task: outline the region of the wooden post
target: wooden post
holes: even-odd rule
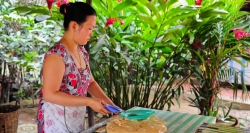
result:
[[[94,111],[89,107],[87,107],[88,117],[88,121],[89,127],[93,126],[94,124]],[[90,49],[89,46],[89,42],[85,45],[84,46],[84,47],[89,54]],[[92,4],[92,0],[86,0],[86,3],[90,5]],[[92,97],[91,94],[87,93],[87,97]],[[90,59],[90,56],[89,57]]]

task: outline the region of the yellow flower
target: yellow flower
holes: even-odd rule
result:
[[[10,56],[12,55],[12,52],[8,52],[7,55]]]
[[[200,65],[200,69],[204,72],[205,71],[205,67],[202,63],[202,65]]]

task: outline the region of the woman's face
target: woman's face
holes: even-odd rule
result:
[[[91,35],[92,37],[92,32],[96,24],[96,16],[94,15],[90,15],[92,16],[88,16],[86,20],[83,24],[79,25],[76,31],[75,32],[73,37],[75,42],[78,44],[83,45],[87,44],[87,43],[90,39]]]

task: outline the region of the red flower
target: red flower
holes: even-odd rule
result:
[[[192,46],[194,50],[198,50],[202,47],[198,44],[193,44]]]
[[[240,29],[235,29],[233,30],[235,38],[238,40],[239,40],[245,37],[249,37],[250,35],[250,33],[245,32],[242,28],[238,28]]]
[[[70,2],[67,0],[57,0],[56,5],[57,3],[57,7],[60,7],[62,3],[63,4],[68,4]]]
[[[63,4],[68,4],[70,2],[67,0],[63,0]]]
[[[111,25],[117,21],[120,21],[120,24],[123,25],[124,23],[124,21],[120,18],[121,19],[117,18],[109,18],[106,23],[105,26],[109,27]]]
[[[121,2],[123,0],[118,0],[116,1]]]
[[[201,5],[202,1],[203,0],[196,0],[195,3],[197,5]]]
[[[113,18],[109,18],[106,23],[105,26],[109,27],[111,25],[115,22],[115,19]]]
[[[210,64],[210,60],[208,60],[210,59],[206,60],[206,64],[209,65]]]
[[[165,1],[168,2],[168,0]]]
[[[61,6],[61,1],[59,0],[57,0],[56,4],[58,8],[59,7]]]
[[[47,5],[49,9],[50,10],[51,10],[53,2],[55,1],[53,0],[47,0]]]

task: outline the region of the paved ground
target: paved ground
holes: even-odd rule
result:
[[[28,100],[23,100],[25,101],[21,101],[21,105],[25,105],[26,107],[27,108],[22,108],[20,111],[19,122],[20,128],[19,126],[19,131],[18,133],[28,132],[28,130],[32,131],[33,130],[37,130],[35,129],[36,119],[36,114],[37,108],[38,107],[34,106],[27,107],[27,105],[30,105],[32,102]],[[234,107],[235,108],[230,111],[230,115],[234,116],[238,118],[244,118],[245,120],[240,119],[240,122],[244,124],[246,127],[250,127],[250,100],[244,101],[243,102],[240,98],[241,91],[239,89],[238,93],[238,97],[239,97],[235,102]],[[175,101],[175,105],[171,107],[171,111],[178,112],[193,114],[199,114],[199,110],[197,108],[191,107],[188,105],[191,104],[184,99],[187,99],[189,97],[193,97],[195,96],[191,93],[190,92],[190,86],[187,84],[185,84],[185,90],[184,94],[182,94],[180,100],[179,98],[180,104],[180,108]],[[228,103],[228,101],[233,101],[233,91],[231,90],[221,89],[220,97],[224,100],[224,103]],[[222,110],[221,109],[219,113],[222,117],[223,115]],[[98,120],[98,118],[95,119]]]

